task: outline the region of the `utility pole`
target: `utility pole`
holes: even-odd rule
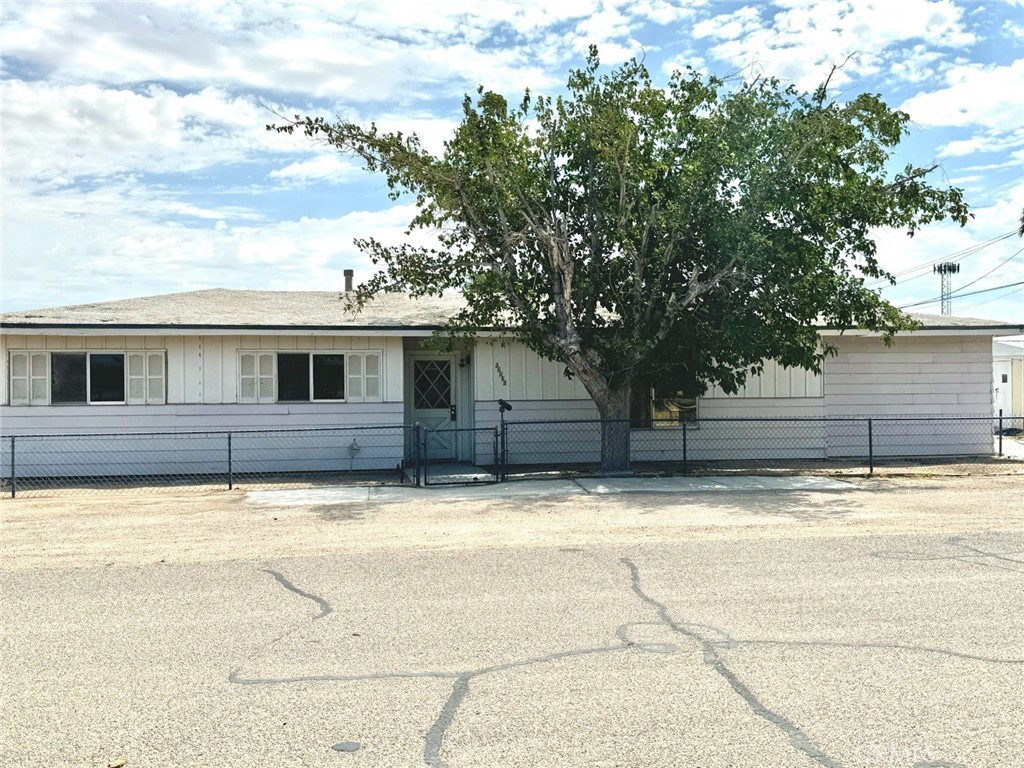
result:
[[[951,275],[960,272],[960,264],[953,262],[944,262],[933,267],[933,273],[938,273],[941,277],[941,315],[946,316],[951,316]]]

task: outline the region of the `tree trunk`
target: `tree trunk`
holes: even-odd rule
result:
[[[614,383],[609,383],[598,364],[577,348],[569,356],[570,369],[580,380],[595,403],[602,421],[601,430],[601,461],[599,471],[603,474],[624,473],[630,470],[630,415],[631,381],[628,373],[614,377]]]
[[[623,473],[630,471],[630,399],[631,389],[628,383],[614,390],[606,384],[591,393],[602,419],[601,432],[601,461],[599,470],[601,474]]]

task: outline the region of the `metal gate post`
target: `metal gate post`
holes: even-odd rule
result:
[[[1001,458],[1003,455],[1003,410],[999,408],[998,423],[998,454]],[[13,449],[12,454],[13,456]]]
[[[682,444],[683,455],[682,456],[682,470],[684,475],[688,474],[687,442],[687,435],[688,429],[685,423],[683,423]]]
[[[15,436],[12,435],[10,439],[10,471],[11,493],[11,498],[15,498],[16,494],[16,473],[15,450]]]
[[[507,481],[508,467],[508,447],[507,424],[502,420],[500,441],[501,457],[501,462],[500,466],[501,472],[501,481]]]
[[[233,472],[232,449],[232,432],[227,432],[227,457],[228,479],[228,490],[233,490]]]
[[[496,481],[501,481],[501,469],[499,455],[499,430],[496,425],[493,430],[493,455],[495,468],[494,473]]]
[[[421,469],[420,452],[420,427],[419,423],[415,423],[412,427],[413,459],[414,465],[414,474],[416,487],[421,487],[421,477],[420,473]]]
[[[868,439],[869,461],[869,475],[873,474],[873,427],[871,418],[867,419],[868,431]]]

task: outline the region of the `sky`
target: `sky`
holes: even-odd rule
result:
[[[518,102],[523,90],[556,95],[594,43],[607,66],[640,56],[660,83],[678,66],[731,78],[773,76],[810,91],[842,63],[830,82],[831,96],[841,101],[867,91],[911,115],[910,133],[897,150],[895,164],[937,165],[931,183],[961,187],[975,216],[968,225],[934,224],[912,238],[890,231],[877,232],[879,261],[899,282],[881,287],[884,298],[911,311],[939,313],[940,278],[931,271],[936,262],[955,261],[953,314],[1024,324],[1024,241],[1015,234],[1024,204],[1024,0],[782,0],[776,3],[648,0],[506,0],[282,2],[187,0],[180,2],[5,2],[0,9],[0,147],[3,153],[0,180],[0,309],[12,311],[201,289],[330,290],[343,288],[342,269],[354,268],[357,281],[369,278],[374,267],[352,242],[358,236],[400,241],[414,210],[409,199],[389,201],[385,182],[329,148],[264,129],[278,114],[317,114],[416,132],[436,151],[458,122],[463,95],[482,85]]]

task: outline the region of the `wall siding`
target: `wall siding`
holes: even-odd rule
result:
[[[0,403],[8,403],[7,351],[14,349],[48,350],[52,351],[81,350],[167,349],[167,404],[228,404],[237,402],[238,350],[263,350],[267,351],[377,349],[382,350],[383,382],[382,396],[385,402],[401,402],[403,398],[403,354],[401,337],[287,336],[244,336],[234,335],[212,336],[56,336],[3,334],[3,368],[0,386]]]
[[[921,337],[903,336],[896,339],[892,347],[886,348],[879,339],[862,337],[844,337],[835,341],[839,353],[825,362],[825,409],[828,416],[989,415],[992,401],[992,367],[991,340],[987,337]]]
[[[215,431],[404,424],[404,349],[401,337],[289,336],[62,336],[2,334],[1,402],[8,401],[7,352],[18,349],[167,349],[167,406],[0,406],[3,433],[9,435],[100,432]],[[876,338],[842,337],[834,341],[839,355],[826,361],[822,376],[769,363],[734,396],[714,389],[699,402],[700,426],[687,431],[687,456],[694,460],[741,458],[861,456],[867,451],[864,422],[814,422],[821,417],[874,417],[875,455],[984,454],[992,451],[991,423],[983,422],[951,424],[934,421],[886,421],[886,417],[989,415],[992,405],[992,351],[989,337],[904,336],[888,349]],[[597,419],[597,410],[579,381],[565,378],[562,364],[540,358],[520,343],[478,339],[472,351],[474,424],[492,429],[499,421],[496,399],[511,401],[510,459],[513,463],[544,464],[597,461],[600,445],[598,426],[557,423]],[[383,349],[383,403],[236,405],[238,350],[368,349]],[[681,459],[682,428],[633,430],[634,457],[639,461],[673,461]],[[361,461],[392,467],[404,454],[404,445],[397,441],[361,455]],[[749,421],[714,422],[710,419],[806,418],[806,422],[768,427]],[[493,449],[483,438],[475,451],[478,462],[493,462]],[[325,445],[323,461],[336,462],[335,445]],[[547,425],[515,426],[519,421],[549,421]],[[314,450],[307,458],[319,461]]]
[[[579,379],[569,379],[564,376],[564,364],[542,358],[520,342],[495,340],[478,340],[473,351],[474,387],[477,401],[495,401],[500,398],[510,401],[542,401],[591,400]]]
[[[226,472],[227,432],[232,432],[232,461],[235,473],[296,471],[383,470],[395,468],[405,457],[404,421],[402,403],[118,406],[68,406],[0,408],[5,436],[15,435],[18,477],[201,474]],[[9,467],[10,440],[0,440],[0,466]],[[347,449],[354,438],[361,449],[352,461]],[[323,431],[331,428],[365,428],[365,430]],[[47,435],[66,435],[60,440]],[[277,430],[270,434],[254,430]],[[304,429],[316,432],[293,432]]]

